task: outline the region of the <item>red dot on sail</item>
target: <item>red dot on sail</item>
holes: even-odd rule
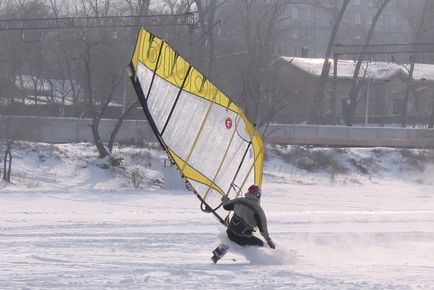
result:
[[[227,129],[231,129],[233,124],[232,119],[229,117],[227,117],[225,121],[225,125]]]

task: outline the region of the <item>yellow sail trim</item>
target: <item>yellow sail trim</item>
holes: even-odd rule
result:
[[[169,46],[166,42],[150,33],[143,28],[141,28],[132,61],[135,69],[137,70],[138,62],[140,62],[154,72],[157,62],[158,57],[159,60],[156,74],[177,87],[181,87],[190,64],[181,56]],[[202,74],[197,69],[193,68],[190,72],[184,85],[183,90],[206,99],[215,103],[223,106],[237,113],[243,112],[236,104],[232,103],[230,99]],[[159,58],[160,49],[161,47],[161,55]]]
[[[254,126],[249,122],[243,112],[240,115],[244,120],[246,124],[246,132],[252,139],[252,144],[255,157],[254,165],[255,173],[254,177],[254,181],[256,185],[261,186],[262,184],[262,172],[264,157],[264,144],[262,138],[257,130],[255,126]]]
[[[161,63],[158,59],[161,59],[160,52],[164,43],[163,39],[156,37],[145,30],[141,28],[138,38],[132,59],[132,63],[134,67],[135,71],[137,71],[139,62],[147,66],[150,70],[154,71],[158,61],[159,65]]]

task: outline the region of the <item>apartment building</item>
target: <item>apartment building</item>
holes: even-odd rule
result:
[[[323,57],[327,47],[334,22],[337,15],[342,4],[342,0],[318,0],[314,1],[305,1],[312,4],[304,4],[292,5],[287,9],[290,16],[291,28],[288,32],[286,40],[282,38],[281,47],[282,55],[309,57]],[[388,5],[377,22],[375,33],[371,42],[374,43],[401,43],[412,42],[414,37],[413,29],[408,21],[408,12],[423,1],[397,0],[393,0]],[[348,6],[341,24],[338,34],[337,43],[346,44],[358,44],[363,43],[369,30],[372,20],[380,5],[380,0],[352,0]]]

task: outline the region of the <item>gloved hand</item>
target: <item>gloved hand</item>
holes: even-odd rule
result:
[[[266,241],[270,248],[275,249],[275,245],[273,241],[272,242],[271,238],[268,237],[266,240]]]

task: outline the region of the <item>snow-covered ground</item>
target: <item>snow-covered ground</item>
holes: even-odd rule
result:
[[[223,228],[213,216],[200,211],[197,197],[185,190],[166,190],[161,187],[162,153],[153,147],[139,149],[124,147],[116,150],[115,155],[124,157],[122,166],[115,169],[103,169],[106,161],[97,161],[94,148],[87,144],[48,145],[44,144],[22,144],[14,149],[13,184],[0,182],[0,289],[434,289],[434,168],[411,151],[399,152],[383,149],[349,149],[338,156],[347,169],[337,164],[309,172],[284,162],[285,158],[309,168],[312,164],[305,155],[301,161],[288,155],[285,148],[270,150],[266,164],[262,204],[268,216],[270,233],[278,249],[240,249],[232,245],[229,253],[217,264],[210,262],[211,252],[224,237]],[[417,156],[406,163],[402,160]]]

